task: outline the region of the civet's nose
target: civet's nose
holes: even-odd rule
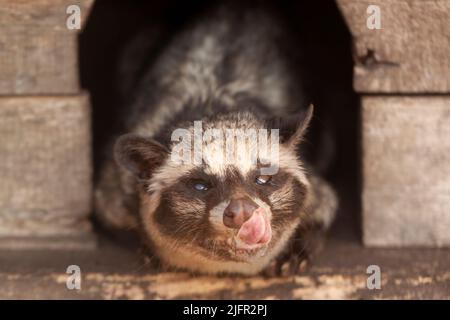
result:
[[[259,206],[253,201],[249,198],[239,198],[237,199],[232,199],[227,207],[224,212],[223,221],[224,225],[230,228],[238,229],[251,217],[253,213]]]

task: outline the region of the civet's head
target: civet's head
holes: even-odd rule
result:
[[[178,130],[172,131],[170,142],[165,144],[137,134],[128,134],[119,138],[114,149],[117,162],[135,175],[139,182],[141,202],[141,219],[145,232],[162,261],[169,265],[190,270],[212,273],[225,272],[250,274],[259,272],[280,252],[303,218],[304,210],[308,200],[309,184],[298,155],[298,148],[312,115],[312,106],[299,119],[295,119],[295,126],[285,125],[285,121],[269,121],[251,113],[231,113],[203,119],[201,123],[184,123]]]

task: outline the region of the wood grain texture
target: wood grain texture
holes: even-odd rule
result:
[[[87,94],[73,96],[7,97],[0,97],[0,175],[1,179],[0,190],[0,237],[34,237],[75,236],[80,233],[85,233],[90,227],[86,219],[91,211],[92,175],[91,153],[90,110]]]
[[[61,30],[66,29],[66,21],[67,17],[66,10],[69,5],[78,5],[81,10],[81,19],[83,26],[87,19],[94,0],[13,0],[0,0],[0,22],[2,25],[11,26],[22,25],[47,26],[48,29],[57,30]],[[6,30],[2,30],[4,33]]]
[[[354,86],[356,91],[361,92],[392,93],[441,93],[450,92],[450,1],[445,0],[336,0],[353,36],[355,65],[354,70]],[[369,15],[366,11],[369,5],[378,5],[381,10],[381,30],[371,30],[367,28],[366,21]]]
[[[74,4],[80,6],[82,23],[86,22],[92,1],[70,1],[66,0],[48,1],[14,1],[0,0],[0,94],[74,94],[79,92],[77,38],[78,30],[69,30],[66,26],[67,15],[66,10],[67,6]]]
[[[0,251],[0,299],[195,299],[256,299],[260,300],[281,299],[408,299],[450,299],[450,251],[442,249],[406,249],[398,250],[365,248],[355,242],[342,240],[330,234],[329,241],[320,255],[307,270],[295,276],[265,278],[260,276],[246,277],[193,275],[182,272],[164,272],[144,262],[141,256],[136,252],[104,238],[99,242],[103,245],[96,250],[72,251],[59,251],[57,255],[52,251],[25,252],[11,251]],[[67,277],[66,268],[74,263],[81,267],[82,275],[81,290],[68,290],[66,286]],[[375,263],[381,267],[381,290],[371,290],[367,288],[367,267]],[[268,318],[283,319],[269,307]],[[181,318],[182,308],[171,318]]]
[[[363,111],[362,137],[363,163],[363,226],[364,244],[374,246],[450,246],[450,96],[422,97],[363,97],[362,103]]]
[[[0,68],[2,71],[0,78],[0,94],[73,94],[79,92],[78,68],[77,59],[77,41],[76,34],[67,34],[63,31],[55,32],[44,32],[39,28],[31,28],[23,26],[17,26],[14,31],[10,33],[0,32],[0,47],[4,48],[0,52]]]

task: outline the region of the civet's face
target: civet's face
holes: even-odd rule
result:
[[[290,237],[302,218],[302,214],[308,195],[308,182],[297,155],[297,146],[311,115],[287,138],[277,136],[265,124],[249,116],[224,118],[202,125],[203,133],[209,129],[241,129],[235,137],[247,129],[268,130],[267,139],[259,139],[267,145],[262,146],[251,141],[251,134],[244,139],[235,138],[231,144],[227,145],[230,134],[216,135],[205,134],[196,146],[194,128],[192,124],[183,131],[191,136],[183,147],[192,146],[191,150],[180,149],[180,138],[165,148],[155,141],[135,135],[127,135],[120,138],[116,146],[116,156],[119,162],[137,175],[141,182],[142,216],[144,227],[150,238],[158,246],[163,246],[168,259],[177,252],[188,252],[206,261],[246,263],[255,263],[279,252],[283,243]],[[193,151],[201,145],[201,160]],[[275,151],[272,138],[277,138]],[[182,262],[176,262],[179,266],[183,266]],[[255,153],[255,147],[261,149]],[[259,157],[255,162],[255,154]]]

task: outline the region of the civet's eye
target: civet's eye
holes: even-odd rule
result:
[[[271,179],[271,176],[267,175],[261,175],[257,177],[256,176],[255,182],[259,185],[264,185],[268,183]]]
[[[204,182],[198,181],[194,183],[193,186],[195,190],[203,192],[203,191],[207,191],[209,188],[207,184]]]

